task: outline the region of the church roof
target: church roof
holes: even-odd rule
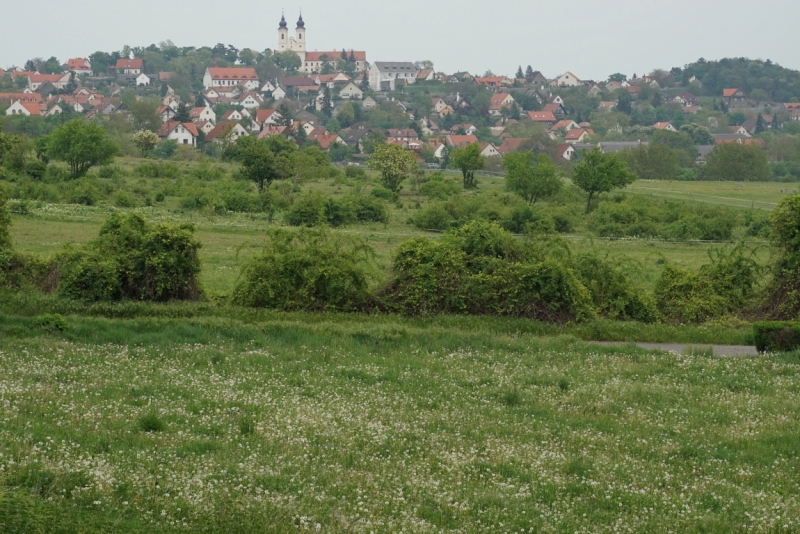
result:
[[[297,24],[297,28],[304,28],[305,26],[305,24],[302,17],[302,14],[301,14],[298,20]]]
[[[283,14],[279,25],[279,29],[286,29],[288,26],[284,16]]]

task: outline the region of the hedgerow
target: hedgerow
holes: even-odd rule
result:
[[[194,237],[194,225],[148,224],[142,216],[137,214],[124,215],[114,214],[105,223],[101,229],[98,238],[79,248],[69,248],[57,256],[55,261],[58,273],[57,291],[60,295],[78,300],[95,301],[108,301],[126,299],[153,301],[186,300],[195,300],[201,297],[202,291],[199,280],[200,266],[198,251],[201,245]]]

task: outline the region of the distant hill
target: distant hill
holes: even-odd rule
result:
[[[689,64],[681,70],[681,80],[684,85],[688,85],[690,80],[693,76],[702,82],[704,91],[708,96],[719,96],[724,88],[739,88],[749,93],[756,89],[763,89],[773,102],[788,102],[795,98],[800,100],[800,71],[785,68],[768,60],[752,60],[745,58],[728,58],[717,61],[707,61],[701,58],[697,62]]]

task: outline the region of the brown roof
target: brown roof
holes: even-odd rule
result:
[[[40,103],[42,94],[37,93],[0,93],[0,100],[12,102],[16,101]]]
[[[564,139],[567,140],[578,140],[585,134],[590,135],[594,133],[589,130],[583,128],[571,129],[565,136]]]
[[[524,142],[528,140],[527,138],[508,138],[498,147],[498,151],[503,155],[513,152],[517,151]]]
[[[735,95],[739,90],[738,88],[726,88],[728,89],[723,89],[723,97],[731,97]]]
[[[33,74],[29,76],[32,83],[41,83],[48,82],[55,83],[60,81],[66,76],[63,74]]]
[[[324,54],[327,55],[329,61],[334,61],[338,58],[341,58],[341,51],[315,51],[313,52],[306,52],[305,57],[305,61],[321,61],[320,57]],[[353,51],[356,61],[366,61],[366,51]],[[348,49],[347,53],[348,59],[350,56],[350,52]]]
[[[211,67],[207,69],[213,80],[231,80],[246,81],[253,80],[258,81],[258,76],[254,68],[227,68]]]
[[[72,58],[67,60],[67,70],[83,70],[90,71],[91,69],[86,58]]]
[[[206,136],[205,141],[211,141],[218,137],[223,136],[229,132],[237,123],[229,121],[221,121],[216,125],[214,129],[209,132]]]

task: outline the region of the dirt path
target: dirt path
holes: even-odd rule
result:
[[[600,345],[611,346],[619,346],[632,344],[647,350],[659,350],[681,354],[685,353],[690,349],[706,349],[713,348],[713,354],[717,357],[745,357],[758,356],[759,354],[755,347],[751,346],[708,345],[700,344],[681,344],[659,343],[643,343],[621,342],[595,342]]]

